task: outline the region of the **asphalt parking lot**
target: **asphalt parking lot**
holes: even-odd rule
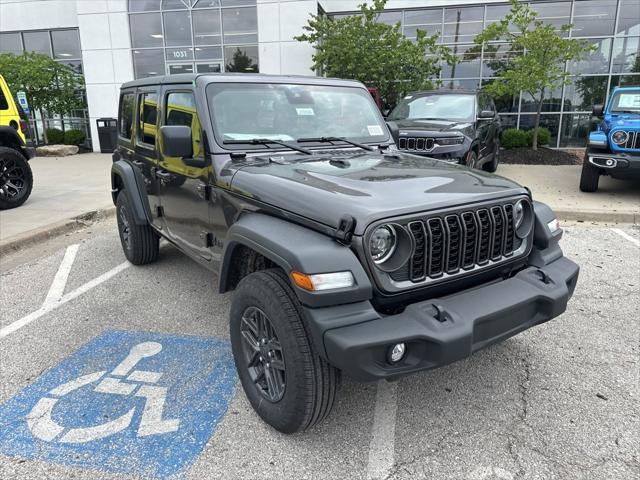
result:
[[[360,384],[344,378],[338,402],[327,422],[303,434],[285,436],[264,425],[252,411],[229,366],[227,317],[231,295],[217,295],[215,278],[165,242],[158,263],[143,267],[128,266],[121,251],[113,220],[106,220],[80,232],[6,256],[0,264],[0,479],[185,477],[195,479],[235,478],[546,479],[639,479],[640,403],[640,232],[637,227],[577,224],[565,225],[564,252],[582,266],[577,291],[565,315],[450,366],[405,378],[395,383]],[[122,374],[155,394],[97,393],[89,385],[91,371],[116,378]],[[90,427],[125,417],[130,408],[135,418],[109,430]],[[161,345],[162,351],[147,351],[129,362],[139,345]],[[83,443],[64,442],[74,434],[85,435]],[[163,421],[151,417],[161,409]]]

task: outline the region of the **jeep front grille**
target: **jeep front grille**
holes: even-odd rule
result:
[[[631,149],[640,149],[640,132],[634,131],[627,131],[628,137],[627,142],[623,145],[619,145],[620,148]]]
[[[431,151],[434,147],[434,138],[414,137],[401,137],[398,141],[398,147],[400,150],[404,150]]]
[[[406,223],[407,229],[413,240],[414,248],[408,264],[389,275],[396,282],[410,282],[414,284],[454,275],[464,274],[476,269],[500,263],[514,257],[514,253],[520,254],[524,253],[522,241],[516,237],[513,219],[513,202],[499,205],[491,205],[457,212],[445,213],[413,220]]]

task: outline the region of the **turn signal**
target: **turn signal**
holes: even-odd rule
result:
[[[294,284],[303,289],[309,291],[319,291],[346,288],[353,286],[355,282],[351,271],[317,274],[310,275],[298,272],[292,271],[290,275]]]

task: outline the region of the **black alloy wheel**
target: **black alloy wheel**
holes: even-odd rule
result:
[[[283,350],[272,324],[267,315],[259,307],[251,306],[244,311],[241,323],[242,347],[250,377],[258,390],[266,399],[273,403],[280,401],[284,395],[286,386],[286,370]]]
[[[26,159],[16,150],[4,147],[0,147],[0,209],[8,209],[17,207],[23,204],[27,199],[31,192],[33,180],[31,169]]]

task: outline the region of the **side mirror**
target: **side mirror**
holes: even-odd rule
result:
[[[163,150],[163,155],[171,157],[178,157],[182,159],[193,157],[193,148],[191,127],[185,126],[171,125],[173,126],[163,126],[160,128]]]
[[[604,106],[600,104],[598,105],[594,105],[592,111],[593,116],[595,116],[599,118],[603,117],[604,111]]]
[[[485,120],[493,119],[495,116],[495,112],[491,110],[481,110],[478,114],[478,119]]]
[[[392,137],[395,144],[398,145],[399,135],[399,129],[396,123],[394,122],[386,122],[386,124],[390,132]]]

